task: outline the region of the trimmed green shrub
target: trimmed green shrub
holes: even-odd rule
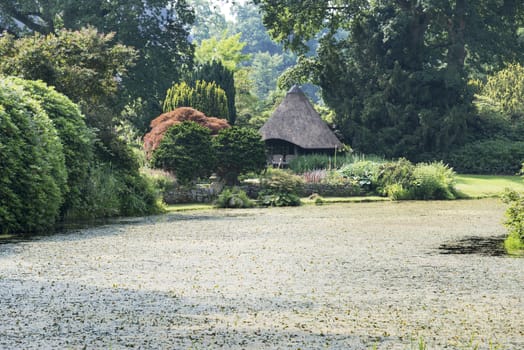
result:
[[[45,231],[53,227],[58,217],[67,187],[67,175],[62,145],[57,132],[52,122],[38,101],[32,98],[23,88],[15,82],[7,79],[0,79],[0,231],[7,232],[19,232],[28,233]]]
[[[260,173],[266,166],[265,145],[257,131],[249,128],[233,127],[222,129],[213,140],[213,146],[217,159],[216,173],[225,180],[227,184],[232,185],[238,183],[238,176],[243,173],[250,172]]]
[[[215,164],[215,159],[212,144],[210,130],[194,122],[185,122],[174,125],[168,129],[159,145],[153,153],[151,162],[152,166],[169,171],[175,174],[178,182],[183,185],[188,183],[200,177],[210,176]]]
[[[228,188],[224,188],[220,194],[215,202],[215,207],[222,208],[251,208],[254,206],[254,202],[250,199],[244,191],[236,187],[232,188],[232,189]]]
[[[446,157],[446,161],[459,173],[472,174],[501,174],[514,175],[519,171],[521,162],[524,162],[524,142],[520,141],[513,141],[505,139],[497,139],[495,140],[486,140],[469,143],[451,153]]]
[[[82,201],[83,195],[83,187],[87,180],[88,170],[93,159],[93,145],[94,135],[92,131],[86,126],[84,118],[79,109],[71,100],[62,94],[55,91],[54,87],[48,87],[44,82],[23,80],[18,78],[11,77],[6,79],[21,87],[31,95],[31,97],[38,101],[54,124],[63,147],[63,150],[67,172],[67,186],[64,190],[65,197],[61,210],[61,216],[77,217],[83,210],[85,205]]]
[[[167,90],[166,97],[163,106],[163,111],[168,112],[174,110],[179,107],[191,107],[202,112],[209,117],[214,117],[228,119],[229,116],[228,101],[225,91],[216,84],[218,83],[199,80],[190,86],[184,82],[175,84],[171,88]]]

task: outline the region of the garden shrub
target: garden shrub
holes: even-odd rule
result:
[[[260,134],[255,130],[247,128],[235,127],[220,130],[217,136],[213,140],[213,147],[216,157],[216,173],[225,180],[227,185],[233,185],[238,183],[238,176],[243,173],[250,172],[260,173],[266,166],[266,162],[265,145],[261,138]]]
[[[41,82],[24,80],[12,77],[5,79],[20,86],[31,95],[34,99],[38,101],[49,117],[52,121],[56,129],[62,145],[67,173],[67,185],[64,189],[65,198],[61,210],[61,216],[76,216],[72,213],[82,211],[83,203],[82,205],[83,192],[82,188],[87,180],[88,170],[93,159],[93,146],[94,134],[86,125],[84,118],[77,105],[64,95],[55,91],[54,87],[48,87],[45,83]]]
[[[395,200],[410,199],[410,189],[414,180],[414,174],[415,165],[405,158],[401,158],[396,161],[392,161],[384,163],[379,166],[379,172],[377,176],[377,193]]]
[[[508,190],[504,195],[503,199],[505,203],[510,204],[506,211],[506,219],[504,223],[508,230],[508,236],[505,241],[505,246],[507,250],[511,252],[517,250],[524,250],[524,194]]]
[[[375,161],[367,160],[363,160],[352,163],[344,165],[339,171],[343,176],[352,180],[362,188],[368,191],[374,190],[377,186],[378,176],[380,172],[380,167],[381,163]]]
[[[303,182],[302,178],[288,171],[280,169],[268,169],[267,173],[261,176],[260,181],[261,190],[259,194],[260,203],[265,206],[296,206],[301,205],[298,193],[300,193],[303,186]]]
[[[214,168],[215,162],[210,130],[194,122],[189,121],[174,125],[168,129],[158,147],[153,153],[151,162],[152,166],[174,173],[179,183],[184,185],[200,177],[205,177],[209,176]]]
[[[421,199],[425,200],[432,199],[456,199],[456,192],[454,185],[455,174],[453,170],[442,162],[435,162],[431,163],[420,163],[416,165],[413,174],[413,186],[410,188],[412,199]]]
[[[504,243],[507,250],[511,253],[515,251],[524,251],[524,194],[516,192],[517,191],[508,190],[503,197],[505,203],[510,204],[506,211],[506,220],[504,224],[508,229],[508,236]],[[524,178],[524,164],[523,162],[521,172]]]
[[[486,140],[469,143],[451,153],[446,157],[446,161],[459,173],[474,174],[501,174],[514,175],[519,171],[520,165],[524,160],[524,141],[513,141],[506,139],[497,139],[495,140]]]
[[[220,194],[215,202],[215,206],[219,208],[251,208],[254,206],[254,202],[249,198],[245,192],[237,187],[231,188],[224,188]]]
[[[63,202],[67,186],[67,175],[62,145],[57,132],[51,121],[39,102],[34,99],[19,85],[8,79],[0,79],[0,225],[2,232],[21,232],[26,233],[47,231],[54,225],[59,215],[60,208]]]

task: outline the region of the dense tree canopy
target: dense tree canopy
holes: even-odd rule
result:
[[[255,0],[265,13],[264,22],[274,37],[293,49],[304,52],[307,40],[322,33],[316,57],[302,60],[302,66],[297,69],[297,75],[321,86],[325,102],[337,112],[335,120],[348,142],[357,150],[365,152],[378,152],[388,156],[404,155],[415,158],[426,152],[444,151],[463,142],[472,108],[472,94],[467,85],[468,78],[489,69],[495,69],[508,61],[521,61],[524,53],[518,29],[524,25],[524,3],[517,1],[485,1],[469,2],[464,0],[392,1],[337,0],[320,2],[309,0],[303,1]]]
[[[135,48],[139,54],[135,65],[130,71],[129,75],[121,77],[125,93],[120,95],[121,104],[140,97],[146,105],[145,114],[157,115],[161,110],[161,103],[166,89],[180,78],[181,72],[192,66],[193,47],[189,41],[189,26],[195,18],[192,10],[184,0],[101,0],[79,1],[66,0],[58,1],[36,0],[8,0],[0,2],[0,28],[19,36],[32,32],[47,34],[55,33],[62,28],[78,30],[89,25],[97,28],[99,32],[107,34],[113,32],[118,42]]]

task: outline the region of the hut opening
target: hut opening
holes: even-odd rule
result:
[[[340,149],[342,144],[333,132],[321,118],[301,89],[295,84],[288,92],[282,102],[275,110],[270,118],[262,127],[259,131],[262,137],[265,142],[268,153],[268,163],[278,166],[286,166],[294,158],[299,155],[315,153],[333,153],[337,148]]]

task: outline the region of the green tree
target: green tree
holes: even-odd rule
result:
[[[213,140],[214,149],[216,153],[217,163],[217,174],[226,180],[226,184],[233,185],[238,182],[238,176],[243,173],[250,172],[260,172],[266,167],[265,145],[257,131],[249,128],[233,127],[221,130],[217,136]]]
[[[217,5],[208,0],[190,0],[188,1],[195,14],[195,19],[191,28],[191,37],[194,42],[200,42],[203,40],[209,39],[212,37],[220,36],[223,32],[227,30],[228,24],[225,17],[219,10]]]
[[[58,218],[60,209],[67,191],[67,175],[62,145],[57,132],[47,114],[45,110],[38,101],[32,98],[29,93],[14,81],[0,78],[0,231],[5,232],[25,233],[42,232],[52,228]]]
[[[512,123],[524,122],[524,67],[517,63],[508,65],[508,66],[492,75],[488,76],[486,83],[481,85],[479,94],[476,97],[476,104],[479,108],[481,112],[495,113]]]
[[[405,155],[415,159],[427,152],[442,151],[463,143],[472,110],[472,95],[467,85],[469,73],[484,71],[486,67],[497,67],[509,60],[521,61],[523,52],[517,29],[523,25],[524,5],[520,2],[478,2],[433,0],[429,1],[379,1],[343,0],[320,2],[311,0],[303,1],[257,0],[264,12],[264,21],[273,37],[299,52],[307,52],[306,41],[322,33],[316,56],[302,62],[306,64],[300,75],[305,76],[321,87],[324,101],[337,112],[336,123],[343,133],[346,141],[359,151],[382,153],[387,156]],[[484,45],[487,41],[494,45]]]
[[[214,168],[215,160],[212,145],[210,130],[194,122],[185,122],[175,125],[168,129],[159,145],[153,153],[151,162],[152,166],[172,172],[176,175],[177,181],[182,184],[186,184],[200,177],[209,176]]]
[[[254,93],[262,100],[266,100],[272,92],[276,89],[278,76],[282,72],[283,60],[283,56],[279,54],[272,55],[267,52],[261,52],[253,56],[251,73],[251,77],[254,84]]]
[[[216,84],[219,87],[224,90],[227,98],[228,106],[228,113],[227,119],[230,125],[234,125],[236,118],[236,105],[235,107],[236,95],[234,73],[225,67],[218,61],[211,61],[213,62],[208,62],[198,67],[186,80],[191,85],[197,84],[197,81],[205,81]]]
[[[219,87],[215,82],[209,82],[198,80],[193,87],[184,82],[175,84],[168,91],[164,103],[164,112],[168,112],[180,107],[191,107],[202,112],[207,116],[211,116],[219,118],[227,119],[229,115],[227,97],[225,91]]]
[[[136,50],[122,45],[114,43],[114,34],[100,34],[95,28],[86,28],[79,31],[62,30],[55,34],[43,35],[38,33],[18,39],[11,35],[5,35],[0,38],[0,72],[6,75],[14,75],[30,80],[41,80],[52,86],[81,106],[82,110],[86,115],[88,124],[99,129],[111,128],[112,118],[117,111],[112,108],[119,87],[117,77],[125,77],[136,56]],[[108,113],[100,113],[103,109],[108,109]]]
[[[230,36],[227,36],[227,32],[224,32],[220,38],[214,37],[202,41],[195,49],[195,61],[200,64],[204,64],[208,62],[217,61],[221,62],[223,66],[232,71],[235,71],[240,68],[241,63],[249,59],[249,55],[243,54],[242,51],[246,44],[246,43],[240,41],[241,33]]]
[[[118,95],[119,99],[113,105],[121,110],[125,104],[140,97],[145,105],[141,120],[135,120],[136,125],[143,129],[147,128],[150,116],[158,115],[161,110],[162,99],[167,88],[180,79],[181,73],[192,66],[193,46],[189,41],[189,25],[194,21],[194,13],[185,0],[98,0],[82,1],[64,0],[58,1],[36,0],[0,0],[0,26],[19,36],[29,33],[53,34],[64,28],[72,30],[79,30],[87,26],[94,26],[101,34],[114,32],[116,41],[137,50],[139,55],[128,75],[119,76],[124,93]]]

